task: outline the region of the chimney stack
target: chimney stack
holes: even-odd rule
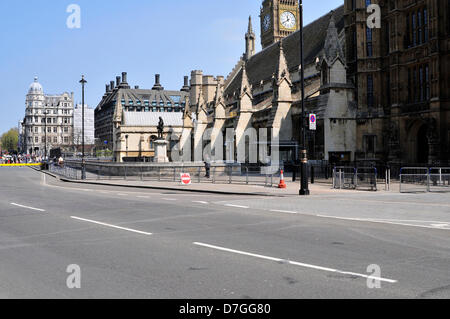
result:
[[[161,86],[160,81],[160,74],[156,74],[155,77],[155,84],[153,88],[151,89],[154,90],[163,90],[165,89]]]
[[[108,84],[106,84],[106,90],[105,91],[106,93],[110,93],[110,85]]]
[[[139,86],[135,86],[135,90],[138,90],[139,88]]]
[[[112,93],[113,89],[114,91],[115,85],[114,81],[110,81],[110,89]]]
[[[188,92],[190,91],[189,81],[189,77],[188,76],[184,76],[184,85],[181,90],[181,91]]]
[[[122,82],[125,84],[127,84],[127,72],[122,72]]]
[[[121,82],[121,77],[120,76],[116,76],[116,87],[119,87]]]

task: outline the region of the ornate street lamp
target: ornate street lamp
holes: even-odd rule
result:
[[[301,187],[299,193],[302,196],[307,196],[311,194],[308,187],[308,181],[307,168],[308,162],[306,144],[306,138],[305,115],[305,107],[304,103],[305,97],[304,74],[304,54],[303,31],[303,1],[301,0],[299,1],[300,23],[300,50],[301,72],[301,106],[302,110],[301,117],[301,176]]]

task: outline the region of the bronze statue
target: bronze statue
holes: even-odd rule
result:
[[[163,117],[159,117],[159,123],[157,128],[158,130],[158,137],[159,139],[163,139],[164,126],[164,122],[162,118]]]

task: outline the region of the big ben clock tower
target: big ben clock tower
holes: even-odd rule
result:
[[[261,42],[263,49],[291,34],[299,29],[299,5],[298,0],[263,0],[260,17],[261,19]]]

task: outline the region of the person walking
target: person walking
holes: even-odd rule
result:
[[[210,174],[211,164],[208,158],[207,158],[204,163],[205,163],[205,169],[206,173],[205,177],[208,179],[210,178]]]

